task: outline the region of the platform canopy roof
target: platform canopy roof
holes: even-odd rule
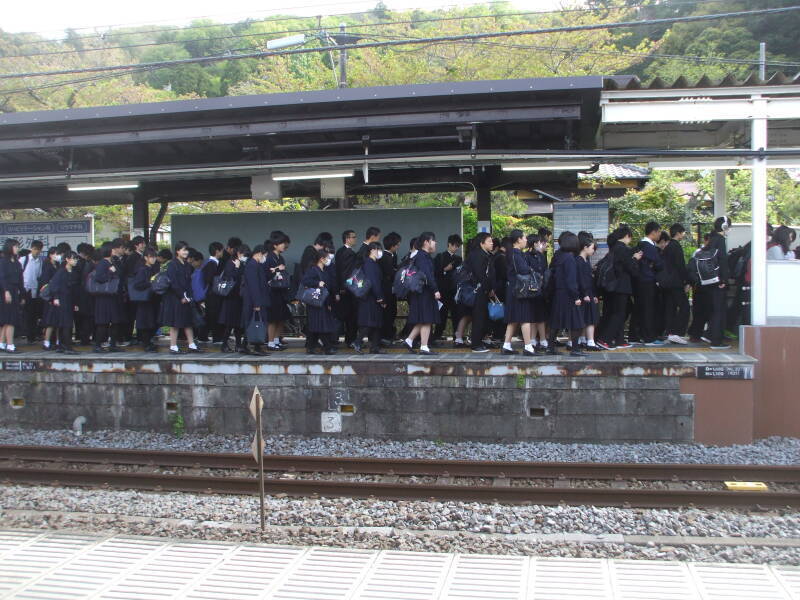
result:
[[[314,175],[344,173],[347,195],[407,192],[485,189],[535,189],[547,184],[574,185],[581,164],[584,172],[596,171],[598,163],[632,163],[691,149],[735,155],[737,149],[748,148],[744,104],[732,105],[724,121],[699,114],[698,120],[643,124],[634,112],[669,104],[687,119],[718,95],[728,103],[750,98],[755,92],[797,100],[800,81],[782,76],[767,81],[677,82],[671,87],[658,81],[646,88],[633,76],[589,76],[444,83],[270,94],[90,108],[0,114],[0,206],[7,208],[130,203],[136,199],[170,201],[234,199],[250,197],[253,178],[289,176],[281,182],[280,196],[320,196],[320,179]],[[800,146],[800,121],[784,114],[781,128],[770,129],[777,147]],[[137,188],[69,191],[68,187],[117,182],[138,184]]]

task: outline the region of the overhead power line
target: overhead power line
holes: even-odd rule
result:
[[[426,43],[453,42],[496,38],[598,30],[628,28],[649,25],[665,25],[679,23],[710,21],[728,18],[739,18],[770,14],[780,14],[800,10],[799,5],[789,7],[668,18],[568,26],[500,32],[490,32],[398,40],[361,43],[292,49],[276,51],[265,51],[228,55],[221,55],[145,63],[140,63],[34,72],[4,74],[0,75],[0,79],[13,79],[31,77],[95,73],[146,68],[166,68],[187,65],[233,60],[325,52],[337,50],[355,50],[367,48],[390,47]]]
[[[268,19],[258,19],[224,23],[215,23],[204,25],[191,25],[183,27],[163,28],[148,30],[123,31],[117,32],[111,31],[98,34],[72,37],[72,41],[96,39],[100,37],[118,37],[154,33],[159,34],[171,32],[182,32],[194,30],[203,30],[212,28],[231,27],[244,24],[273,23],[298,20],[313,20],[321,18],[340,18],[350,16],[374,14],[374,10],[305,17],[299,16],[279,17]],[[652,5],[638,4],[639,5],[621,6],[604,8],[594,7],[563,9],[556,9],[544,11],[537,11],[530,13],[543,15],[605,12],[612,10],[634,10],[652,8]],[[676,0],[657,6],[661,8],[677,7],[724,2],[728,0]],[[24,46],[51,43],[63,43],[63,37],[54,39],[32,40],[19,42],[16,46]],[[507,0],[492,0],[481,4],[493,5],[498,4],[505,4]],[[425,10],[433,10],[457,5],[446,5],[442,7],[426,7]],[[487,14],[486,17],[500,17],[505,15],[501,14]],[[309,7],[298,6],[292,9],[300,9]],[[410,23],[426,22],[426,19]],[[357,24],[348,25],[348,27],[361,26]],[[417,9],[407,9],[407,12]]]

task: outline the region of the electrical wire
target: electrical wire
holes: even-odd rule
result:
[[[192,25],[184,27],[166,28],[147,30],[112,32],[73,37],[70,41],[76,41],[108,37],[115,37],[153,33],[160,34],[170,32],[183,32],[198,29],[206,29],[249,24],[281,22],[306,19],[331,18],[374,14],[374,10],[307,17],[282,17],[271,19],[249,20],[239,22],[219,23],[204,25]],[[652,5],[641,4],[628,6],[610,7],[595,7],[534,11],[530,13],[539,15],[558,14],[588,13],[617,10],[633,10],[653,8]],[[679,0],[658,5],[657,8],[665,8],[725,2],[727,0]],[[15,45],[21,46],[50,43],[63,43],[63,38],[53,39],[21,41]],[[433,22],[440,19],[428,19],[428,20],[397,22],[397,24]],[[492,5],[497,4],[507,4],[506,0],[493,0],[482,4]],[[501,17],[506,15],[501,13],[482,15],[475,18],[492,17]],[[446,5],[442,7],[431,8],[426,6],[426,10],[435,10],[457,6],[459,5]],[[472,18],[471,14],[467,16],[457,18]],[[361,26],[356,23],[347,27]],[[308,8],[300,6],[294,9]],[[407,9],[408,12],[418,9]],[[440,20],[449,20],[448,17]],[[374,24],[364,24],[369,26]],[[301,32],[304,30],[295,30]]]
[[[13,79],[31,77],[93,73],[144,68],[166,68],[191,64],[199,64],[233,60],[325,52],[332,50],[356,50],[366,48],[386,47],[443,42],[449,42],[529,35],[534,35],[612,29],[629,28],[648,25],[665,25],[678,23],[699,22],[731,18],[749,17],[758,15],[779,14],[800,10],[800,6],[794,5],[789,7],[668,18],[579,25],[497,32],[490,32],[398,40],[384,41],[271,51],[221,55],[145,63],[138,63],[36,72],[0,74],[0,79]]]

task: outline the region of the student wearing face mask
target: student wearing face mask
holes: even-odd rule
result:
[[[65,354],[77,354],[72,345],[72,333],[75,313],[77,309],[78,297],[78,286],[72,275],[78,261],[78,257],[76,253],[69,251],[62,255],[61,265],[54,275],[49,283],[50,296],[49,319],[48,325],[57,329],[59,341],[56,351]]]
[[[384,256],[379,242],[369,242],[363,264],[364,277],[370,282],[370,289],[363,297],[358,299],[358,317],[359,333],[356,340],[355,351],[362,354],[362,341],[364,337],[368,338],[370,345],[370,352],[374,354],[383,354],[387,352],[380,347],[380,334],[383,321],[383,312],[385,305],[380,268],[377,262]]]
[[[318,354],[320,350],[320,342],[326,355],[337,354],[335,337],[338,331],[339,323],[333,312],[333,308],[337,286],[335,269],[332,268],[332,252],[327,249],[317,250],[316,260],[305,272],[300,282],[301,288],[324,288],[328,291],[328,295],[322,307],[306,305],[307,321],[306,354]]]
[[[38,284],[40,295],[42,289],[49,284],[60,266],[62,259],[57,247],[49,247],[47,254],[47,259],[43,265]],[[57,335],[56,317],[52,314],[52,304],[46,301],[43,306],[42,323],[44,327],[43,346],[43,350],[47,351],[54,349],[55,341],[54,333]]]
[[[178,348],[178,337],[179,329],[183,329],[187,340],[189,353],[201,353],[195,342],[193,329],[192,294],[191,278],[192,274],[192,266],[188,263],[189,247],[186,242],[179,241],[175,247],[174,258],[167,265],[166,273],[170,283],[170,289],[162,296],[160,321],[162,325],[169,327],[170,347],[170,354],[181,354],[185,353]]]

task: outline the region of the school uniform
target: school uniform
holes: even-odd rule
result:
[[[94,314],[95,324],[99,326],[115,325],[124,322],[121,298],[119,294],[113,295],[98,295],[94,297]],[[111,271],[112,264],[108,258],[103,258],[97,265],[95,269],[95,281],[98,283],[106,283],[114,279],[119,279],[118,271]],[[94,340],[98,344],[105,340]]]
[[[532,270],[542,277],[543,282],[545,273],[548,269],[546,256],[543,253],[533,250],[523,254]],[[533,313],[532,318],[534,323],[546,322],[549,317],[549,305],[543,292],[540,296],[531,300]]]
[[[192,294],[191,280],[192,274],[192,267],[187,263],[181,262],[176,258],[168,262],[166,273],[170,283],[170,288],[162,297],[159,321],[161,325],[177,328],[193,328],[193,315],[191,302]],[[181,302],[184,298],[189,298],[189,302]]]
[[[494,265],[495,279],[495,292],[496,296],[501,302],[505,303],[506,298],[507,280],[507,262],[505,253],[498,248],[494,253],[492,259]],[[501,340],[504,338],[506,326],[505,320],[490,321],[489,328],[492,337],[496,340]]]
[[[123,256],[122,262],[121,283],[123,298],[124,314],[126,318],[123,328],[124,340],[132,340],[137,308],[136,303],[131,301],[127,296],[128,286],[128,281],[132,280],[139,266],[144,263],[144,256],[135,250],[131,254]]]
[[[36,258],[29,254],[20,260],[23,269],[24,291],[25,304],[23,308],[23,315],[24,333],[30,342],[41,336],[40,321],[43,315],[43,302],[39,297],[39,291],[38,282],[46,256],[41,252]]]
[[[514,292],[517,280],[517,275],[531,274],[532,268],[519,248],[512,248],[510,257],[507,257],[507,278],[505,300],[505,323],[534,323],[533,303],[531,299],[517,299]]]
[[[379,303],[383,298],[383,292],[380,267],[376,262],[368,257],[364,260],[363,267],[365,279],[370,282],[370,289],[364,297],[358,299],[358,323],[360,330],[356,343],[358,348],[362,339],[366,335],[370,342],[370,350],[374,352],[380,349],[380,334],[383,323],[383,308]]]
[[[584,326],[589,326],[596,325],[599,321],[599,313],[598,304],[594,303],[594,299],[597,295],[594,285],[591,262],[581,256],[577,256],[575,260],[577,269],[578,291],[579,297],[583,300],[587,295],[590,299],[589,303],[584,300],[581,306],[581,310]]]
[[[439,308],[434,294],[438,291],[434,270],[433,261],[428,253],[423,250],[419,250],[413,261],[418,270],[426,276],[427,284],[420,293],[409,293],[408,297],[409,309],[407,321],[409,325],[424,324],[438,324],[440,321]]]
[[[72,272],[68,272],[65,268],[59,268],[49,283],[49,288],[52,298],[50,305],[48,326],[56,327],[59,331],[59,346],[63,349],[70,350],[72,345],[72,333],[75,311],[78,299],[77,287]],[[55,305],[54,300],[58,300],[58,306]]]
[[[454,335],[459,322],[465,311],[460,310],[461,305],[457,305],[455,301],[456,286],[454,277],[455,271],[463,262],[461,256],[445,251],[437,255],[434,260],[434,268],[441,297],[442,307],[440,311],[440,321],[433,334],[434,339],[442,338],[448,317],[452,319],[452,328]],[[444,269],[452,264],[452,268],[448,272]]]
[[[264,265],[251,258],[246,261],[244,268],[241,288],[242,298],[242,319],[241,326],[245,329],[254,315],[256,306],[260,309],[260,316],[265,324],[271,320],[271,299],[267,284],[267,276]]]
[[[643,254],[639,264],[639,275],[636,281],[635,296],[635,309],[640,337],[644,343],[654,342],[656,336],[656,321],[655,317],[656,299],[656,273],[663,269],[663,262],[658,248],[653,241],[648,238],[643,238],[637,247]]]
[[[557,331],[563,329],[573,331],[582,329],[585,325],[581,306],[576,306],[575,301],[581,298],[579,290],[576,256],[567,252],[559,252],[554,258],[552,267],[555,280],[553,301],[551,305],[550,326],[552,331]]]
[[[134,317],[137,334],[141,343],[150,346],[152,338],[158,326],[156,308],[156,304],[152,297],[149,301],[133,302],[135,306],[135,312]],[[139,291],[144,291],[151,288],[151,278],[159,272],[159,268],[157,264],[148,267],[144,262],[138,264],[135,271],[132,276],[132,284],[133,288]]]
[[[386,303],[383,315],[383,322],[381,334],[382,339],[393,340],[397,337],[395,322],[397,315],[397,298],[392,292],[392,288],[395,276],[398,266],[397,254],[384,249],[382,258],[378,260],[378,264],[381,270],[381,275],[383,290],[383,297]]]
[[[488,310],[489,295],[496,287],[495,274],[495,265],[494,256],[478,246],[470,251],[465,261],[465,267],[471,273],[473,280],[476,284],[475,303],[471,310],[472,320],[471,345],[472,349],[481,347],[489,325]]]
[[[57,271],[58,267],[48,260],[44,264],[39,278],[38,285],[40,290],[51,282]],[[56,318],[52,313],[52,304],[49,302],[45,302],[43,306],[42,317],[42,325],[45,327],[57,327]]]
[[[202,273],[201,277],[204,287],[207,291],[204,301],[205,307],[205,316],[206,324],[204,334],[206,334],[200,338],[208,341],[209,335],[214,343],[220,340],[221,333],[219,325],[219,314],[222,303],[222,298],[215,293],[213,285],[214,278],[220,274],[222,270],[222,266],[216,257],[208,257],[200,269]]]
[[[685,336],[689,318],[689,302],[685,291],[685,286],[688,282],[688,275],[682,245],[677,240],[670,240],[663,252],[664,268],[668,275],[668,284],[661,287],[665,306],[665,330],[668,335]]]
[[[329,351],[335,344],[335,336],[338,332],[340,324],[333,311],[336,282],[335,269],[331,266],[321,269],[316,265],[312,265],[304,274],[300,283],[303,288],[318,288],[320,281],[324,282],[329,294],[323,306],[319,307],[306,305],[307,323],[308,334],[306,338],[306,349],[314,351],[319,347],[319,341],[322,341],[325,350]]]
[[[218,317],[218,321],[224,328],[224,333],[228,333],[231,328],[238,329],[242,327],[242,305],[241,284],[243,272],[243,268],[242,263],[237,267],[233,260],[229,260],[224,263],[222,274],[223,279],[233,282],[233,287],[227,296],[223,297]],[[225,342],[228,336],[223,333],[222,341]]]
[[[282,255],[273,252],[269,252],[264,266],[269,294],[269,322],[273,323],[287,321],[291,319],[291,313],[287,304],[285,295],[286,290],[282,288],[273,288],[269,285],[269,281],[275,277],[278,272],[270,270],[280,265],[285,265],[285,260]],[[289,278],[287,269],[280,272],[283,278]]]
[[[355,341],[357,334],[357,309],[356,298],[346,290],[345,282],[350,276],[356,266],[357,258],[355,251],[345,245],[336,251],[334,261],[337,279],[338,292],[340,299],[336,306],[337,316],[343,325],[345,344],[349,345]]]
[[[638,263],[633,257],[634,251],[621,241],[617,241],[610,250],[612,262],[616,279],[616,287],[614,292],[605,294],[603,307],[604,319],[604,326],[596,337],[611,346],[624,343],[624,326],[627,314],[627,305],[633,290],[632,280],[638,275],[639,267]]]
[[[22,314],[21,303],[24,287],[23,272],[22,267],[16,257],[0,257],[0,325],[7,325],[15,327],[19,327],[22,322]],[[5,303],[5,293],[7,290],[11,294],[11,303]]]

